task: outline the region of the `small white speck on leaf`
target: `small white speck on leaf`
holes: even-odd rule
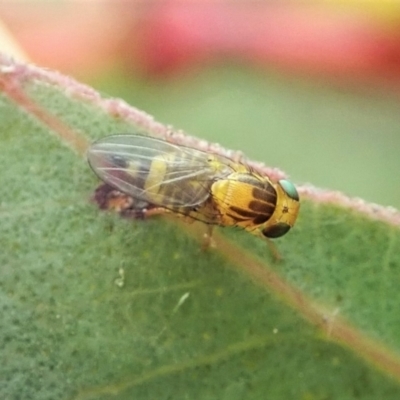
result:
[[[183,294],[178,301],[177,305],[174,307],[173,312],[173,313],[177,313],[176,312],[188,298],[190,294],[191,293],[187,292]]]
[[[119,268],[118,274],[119,272],[119,277],[115,279],[114,283],[119,287],[122,288],[124,286],[125,282],[125,273],[123,268]]]

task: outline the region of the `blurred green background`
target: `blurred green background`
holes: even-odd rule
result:
[[[369,201],[400,208],[400,181],[398,177],[400,170],[400,103],[395,93],[381,90],[360,91],[353,87],[346,88],[344,84],[332,85],[321,80],[302,78],[235,65],[231,63],[193,71],[168,80],[136,80],[130,76],[119,73],[90,80],[90,84],[105,94],[124,98],[129,103],[153,115],[158,121],[172,125],[198,137],[221,144],[225,147],[240,150],[251,158],[282,169],[297,183],[311,183],[318,187],[342,191],[350,196],[361,197]]]
[[[336,190],[373,202],[400,208],[400,187],[398,177],[400,166],[400,5],[396,2],[371,1],[362,5],[357,1],[258,2],[204,1],[186,3],[176,0],[165,2],[145,2],[137,0],[86,2],[67,1],[51,2],[37,0],[33,2],[5,2],[0,5],[0,17],[10,36],[20,48],[27,58],[39,65],[59,70],[91,85],[106,96],[121,97],[132,105],[153,115],[156,120],[226,147],[243,151],[248,157],[282,169],[298,184],[311,183],[318,187]],[[0,26],[0,46],[5,49],[8,42]]]

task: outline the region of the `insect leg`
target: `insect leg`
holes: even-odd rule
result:
[[[154,216],[166,214],[171,213],[171,211],[162,207],[155,207],[151,208],[146,208],[141,211],[143,218],[143,219],[148,218],[154,217]]]
[[[214,226],[215,225],[208,224],[206,225],[207,229],[205,234],[204,232],[203,238],[203,242],[201,247],[202,251],[207,251],[211,246],[211,248],[215,248],[216,246],[214,241],[212,238],[212,234]]]
[[[277,262],[282,260],[283,258],[274,242],[270,239],[264,236],[259,229],[250,227],[245,229],[247,230],[246,231],[264,240],[267,244],[274,260]]]
[[[283,258],[274,242],[270,239],[269,238],[265,238],[266,241],[268,245],[270,251],[275,261],[278,262],[282,260]]]

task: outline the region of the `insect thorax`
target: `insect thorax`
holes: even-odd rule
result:
[[[244,228],[263,224],[271,217],[274,212],[277,201],[277,193],[271,182],[267,179],[249,172],[250,173],[233,173],[225,179],[219,180],[213,184],[211,189],[213,201],[220,214],[220,224],[228,226],[240,226]]]

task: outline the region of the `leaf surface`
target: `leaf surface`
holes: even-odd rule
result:
[[[287,236],[275,242],[283,260],[276,262],[263,241],[236,229],[219,229],[215,236],[216,248],[206,252],[199,250],[204,227],[200,224],[189,225],[172,218],[159,218],[143,221],[122,220],[117,214],[100,212],[89,199],[98,183],[83,154],[91,140],[115,132],[140,133],[164,137],[172,132],[143,113],[117,100],[103,99],[94,91],[63,76],[31,66],[16,64],[2,56],[0,82],[1,149],[0,168],[0,235],[2,247],[0,254],[0,341],[2,350],[0,368],[0,398],[11,399],[209,399],[357,399],[398,399],[400,392],[400,320],[398,316],[400,271],[398,213],[311,188],[302,188],[302,208],[296,227]],[[174,140],[203,148],[209,145],[175,132]],[[281,176],[281,172],[262,167],[272,175]]]

